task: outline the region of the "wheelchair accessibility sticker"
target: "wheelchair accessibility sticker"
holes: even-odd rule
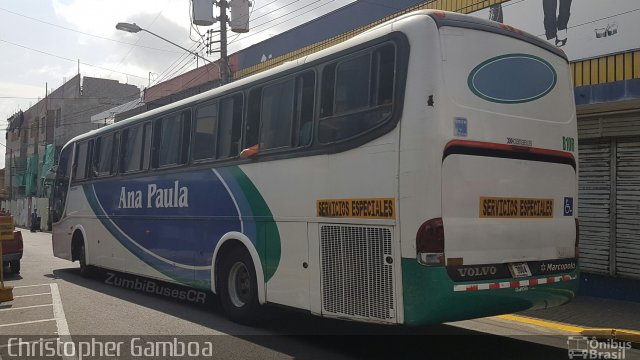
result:
[[[573,216],[573,197],[564,197],[564,203],[563,201],[564,207],[563,205],[564,211],[564,216]]]

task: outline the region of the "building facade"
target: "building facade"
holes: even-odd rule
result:
[[[20,213],[31,210],[31,197],[41,198],[47,197],[46,177],[63,145],[72,138],[101,126],[90,122],[91,116],[114,106],[139,98],[140,90],[134,85],[122,84],[117,81],[77,75],[26,110],[18,112],[7,119],[4,183],[8,200],[12,201],[17,224],[21,224],[20,218],[29,218],[16,213],[16,209]],[[41,209],[38,213],[46,213],[46,205],[43,212]],[[21,206],[16,205],[16,201],[21,201]],[[40,203],[46,204],[47,200]]]

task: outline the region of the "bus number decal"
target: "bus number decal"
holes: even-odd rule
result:
[[[512,198],[486,197],[480,197],[479,218],[553,218],[554,203],[553,199]]]
[[[316,207],[318,217],[351,218],[391,219],[395,219],[395,198],[373,198],[371,199],[327,199],[317,200]]]

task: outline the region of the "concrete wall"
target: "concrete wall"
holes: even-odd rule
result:
[[[48,210],[49,198],[42,198],[31,197],[27,198],[23,198],[15,200],[0,201],[0,207],[10,211],[14,218],[15,226],[25,228],[30,228],[31,223],[30,220],[30,215],[33,208],[37,209],[38,216],[41,216],[41,223],[40,231],[47,231],[48,215]]]

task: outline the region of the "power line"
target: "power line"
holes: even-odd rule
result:
[[[43,54],[60,59],[76,63],[77,60],[50,53],[45,51],[32,48],[19,44],[11,42],[6,40],[0,39],[0,42],[2,42],[18,47]],[[147,77],[143,77],[136,75],[110,69],[99,66],[93,65],[88,63],[80,62],[80,64],[103,70],[117,73],[142,79],[147,79]]]
[[[0,11],[2,11],[18,16],[55,27],[69,31],[75,32],[80,34],[113,42],[121,44],[140,47],[153,50],[174,53],[179,53],[178,51],[172,50],[163,49],[142,45],[137,45],[137,43],[131,43],[97,35],[88,33],[49,22],[22,14],[0,7]]]
[[[322,0],[316,0],[304,6],[292,11],[264,22],[260,24],[255,26],[254,29],[258,28],[281,18],[292,14],[302,9],[312,5],[321,1]],[[234,42],[240,41],[256,35],[260,33],[273,28],[294,19],[295,18],[291,18],[285,20],[266,28],[256,32],[252,33],[249,35],[241,38],[229,43],[230,44]],[[298,17],[304,15],[317,9],[324,6],[329,4],[337,0],[331,0],[326,3],[321,4],[303,13],[297,15],[294,17]]]

